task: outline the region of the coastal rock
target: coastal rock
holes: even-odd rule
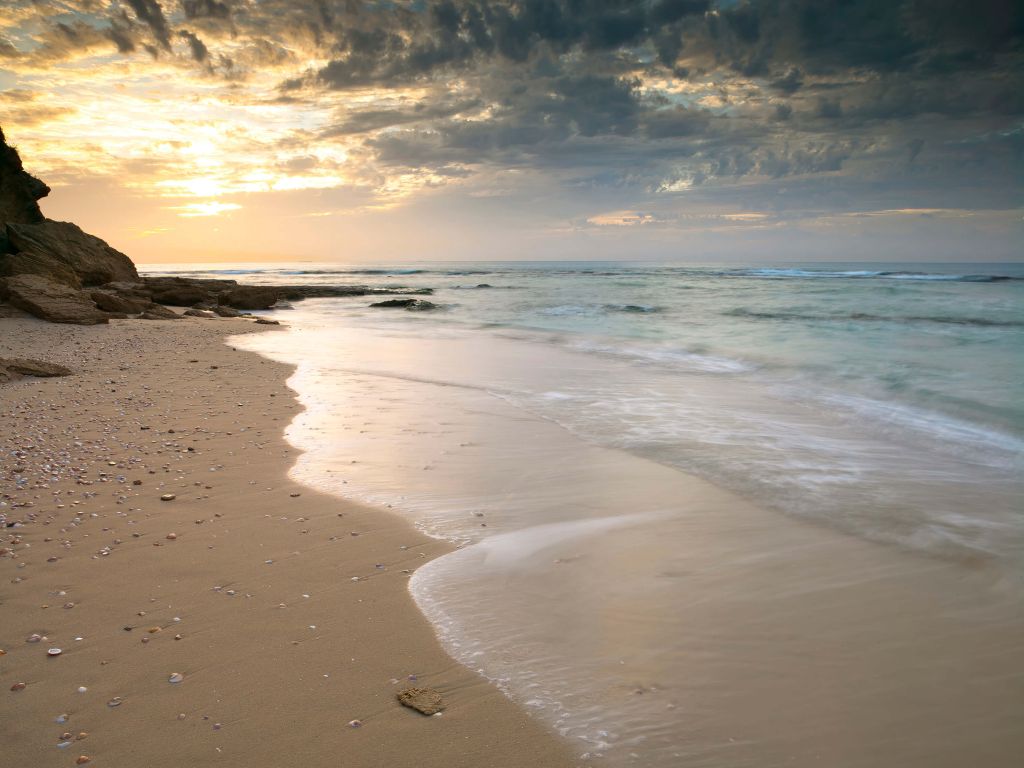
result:
[[[83,231],[73,223],[46,220],[36,223],[8,223],[6,229],[9,253],[0,258],[0,272],[7,275],[24,273],[41,274],[74,287],[95,286],[119,280],[137,280],[138,276],[134,265],[128,257],[110,246],[104,241]]]
[[[147,278],[143,286],[152,300],[164,304],[179,306],[190,306],[197,303],[209,303],[212,298],[211,287],[198,280],[194,281],[183,278]],[[217,286],[221,289],[225,286]]]
[[[260,286],[237,286],[219,295],[219,303],[237,309],[268,309],[274,305],[282,295],[278,287]]]
[[[237,310],[227,306],[217,305],[211,310],[217,315],[223,317],[240,317],[242,313]]]
[[[0,358],[0,370],[23,376],[44,377],[55,377],[72,375],[71,369],[60,365],[39,360],[23,358]]]
[[[370,304],[370,307],[379,308],[400,308],[412,311],[423,311],[436,309],[437,305],[429,301],[416,299],[392,299]]]
[[[411,687],[398,692],[397,697],[401,704],[416,710],[426,715],[433,715],[444,710],[445,706],[440,693],[435,690],[427,688]]]
[[[279,321],[264,317],[257,317],[255,322],[257,324],[272,325],[280,325]]]
[[[89,294],[39,275],[26,274],[7,277],[3,282],[9,303],[42,319],[53,322],[86,325],[108,323],[109,315],[97,308]]]
[[[44,220],[37,201],[49,194],[51,188],[24,170],[20,156],[14,147],[8,145],[2,130],[0,128],[0,223],[36,223]]]
[[[191,308],[186,310],[182,313],[186,316],[202,318],[214,318],[217,316],[214,312],[200,309]]]
[[[150,302],[146,300],[132,297],[106,290],[90,290],[90,296],[97,306],[102,310],[109,312],[132,314],[138,314],[144,312],[148,307]]]
[[[150,320],[173,319],[180,319],[182,316],[172,310],[158,304],[151,304],[139,317],[142,319]]]

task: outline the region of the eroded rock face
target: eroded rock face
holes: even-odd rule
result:
[[[0,223],[36,223],[45,220],[36,201],[48,195],[50,191],[48,186],[25,171],[20,157],[17,151],[7,144],[2,129],[0,129]]]
[[[53,322],[86,325],[108,323],[110,315],[97,308],[89,294],[40,275],[25,274],[5,278],[4,287],[9,303],[42,319]]]
[[[36,223],[7,223],[8,250],[13,255],[0,259],[0,269],[6,274],[19,274],[25,272],[40,274],[73,287],[95,286],[116,281],[135,281],[139,279],[134,265],[128,257],[110,246],[104,241],[83,231],[73,223],[46,220]]]

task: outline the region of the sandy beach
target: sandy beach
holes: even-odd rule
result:
[[[27,378],[0,386],[4,535],[0,545],[0,734],[5,764],[13,766],[184,766],[566,766],[574,764],[570,749],[483,679],[448,658],[407,592],[408,577],[417,566],[447,551],[447,545],[417,533],[407,521],[299,486],[286,475],[297,454],[281,433],[300,407],[285,384],[291,368],[224,345],[225,336],[258,330],[247,320],[114,321],[108,326],[68,327],[26,318],[4,318],[0,356],[40,358],[72,367],[74,376],[49,379]],[[411,685],[439,690],[448,707],[431,718],[399,705],[396,692]]]

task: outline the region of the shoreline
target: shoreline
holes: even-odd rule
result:
[[[285,386],[293,368],[227,345],[227,337],[258,330],[241,320],[114,321],[108,326],[72,327],[8,318],[0,355],[41,357],[74,368],[73,377],[16,382],[2,388],[2,441],[24,455],[3,460],[7,523],[25,523],[5,530],[0,585],[0,681],[5,704],[1,730],[9,758],[22,765],[71,766],[80,754],[96,764],[338,765],[421,765],[575,765],[569,746],[478,675],[451,659],[407,590],[408,576],[417,566],[452,549],[420,533],[399,515],[365,507],[294,482],[287,475],[299,452],[284,440],[283,429],[300,410],[294,391]],[[408,684],[436,688],[449,706],[441,716],[426,717],[399,705],[395,693]],[[183,683],[168,683],[173,672],[184,675]]]

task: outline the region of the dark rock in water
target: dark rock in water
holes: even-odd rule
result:
[[[416,299],[393,299],[370,304],[370,307],[381,308],[401,308],[412,311],[423,311],[436,309],[437,305],[428,301]]]
[[[417,300],[411,305],[405,308],[410,311],[427,311],[437,309],[437,305],[429,301],[423,300]]]
[[[414,709],[426,715],[433,715],[444,710],[445,706],[440,693],[435,690],[426,688],[411,687],[398,692],[397,697],[401,704]]]
[[[218,315],[211,311],[192,308],[185,310],[183,314],[186,316],[202,318],[214,318]]]
[[[217,315],[224,317],[240,317],[242,313],[237,310],[227,306],[219,305],[214,306],[212,311]]]
[[[0,272],[8,275],[29,273],[43,275],[76,288],[84,286],[95,286],[119,280],[139,280],[136,270],[130,259],[99,238],[84,232],[73,223],[45,220],[37,223],[8,223],[6,230],[9,254],[0,255]]]
[[[485,289],[492,288],[493,286],[489,284],[486,283],[476,284],[476,288],[481,289]]]
[[[146,310],[151,303],[146,300],[129,297],[111,291],[98,289],[90,291],[89,295],[98,307],[102,310],[109,312],[132,314],[138,314]]]
[[[220,294],[219,299],[220,304],[229,306],[238,309],[268,309],[274,305],[281,295],[280,288],[267,286],[238,286]]]
[[[168,319],[178,319],[183,317],[170,309],[157,304],[153,304],[140,315],[141,319],[151,320]]]
[[[49,194],[50,190],[48,186],[25,171],[19,153],[12,147],[7,144],[2,129],[0,129],[0,224],[13,223],[36,223],[45,220],[36,201]]]
[[[10,359],[0,358],[0,382],[23,376],[44,377],[54,377],[72,375],[71,369],[53,363],[32,359]]]
[[[387,300],[370,304],[371,307],[386,308],[406,308],[410,307],[416,303],[417,299],[394,299],[392,300]]]
[[[265,317],[257,317],[255,321],[257,325],[258,324],[273,325],[280,325],[279,321],[270,319]]]
[[[97,308],[89,294],[39,275],[25,274],[5,278],[3,282],[9,303],[38,317],[53,322],[86,325],[108,323],[109,315]]]

